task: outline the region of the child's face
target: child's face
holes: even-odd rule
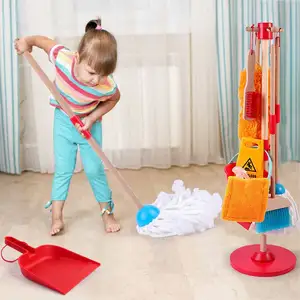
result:
[[[91,86],[95,86],[99,84],[104,83],[107,79],[107,77],[106,76],[102,76],[96,73],[88,64],[83,61],[82,61],[79,63],[78,59],[77,59],[74,67],[75,75],[80,81],[86,85]]]

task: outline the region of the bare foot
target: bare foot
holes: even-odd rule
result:
[[[52,221],[52,225],[50,234],[53,236],[58,234],[58,233],[64,229],[64,224],[62,220],[62,218],[54,219],[53,217]]]
[[[64,229],[63,216],[63,209],[65,201],[53,201],[52,204],[52,224],[50,233],[51,235],[52,236],[56,235]]]
[[[117,232],[120,230],[120,225],[116,220],[113,214],[108,214],[106,213],[102,216],[103,220],[106,230],[106,232],[110,233]]]

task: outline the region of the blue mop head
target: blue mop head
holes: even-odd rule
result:
[[[292,226],[292,220],[290,214],[289,208],[287,207],[285,208],[281,208],[276,210],[268,211],[266,212],[264,221],[259,223],[256,223],[256,232],[259,233],[265,233],[269,231],[283,229]]]

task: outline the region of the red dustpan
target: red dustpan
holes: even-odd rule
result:
[[[24,276],[30,280],[63,294],[67,294],[72,289],[91,273],[100,266],[100,263],[94,261],[80,255],[58,246],[50,245],[44,245],[34,248],[25,243],[18,240],[12,237],[5,237],[5,244],[18,251],[24,253],[16,260],[18,260],[21,271]],[[1,252],[2,259],[8,262],[15,262],[4,259],[2,254],[3,248]]]

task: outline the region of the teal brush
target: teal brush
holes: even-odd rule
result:
[[[283,229],[286,228],[293,226],[291,217],[289,207],[285,207],[287,208],[282,208],[266,212],[264,221],[260,222],[261,223],[256,223],[256,232],[259,233],[266,233],[270,231]]]
[[[256,233],[266,233],[270,231],[277,230],[285,229],[286,228],[295,226],[300,227],[299,223],[300,219],[299,212],[296,204],[293,198],[281,183],[276,183],[276,189],[275,191],[276,195],[280,195],[289,201],[291,205],[292,210],[290,210],[290,207],[282,208],[271,211],[266,212],[264,221],[260,222],[261,223],[256,223]]]

